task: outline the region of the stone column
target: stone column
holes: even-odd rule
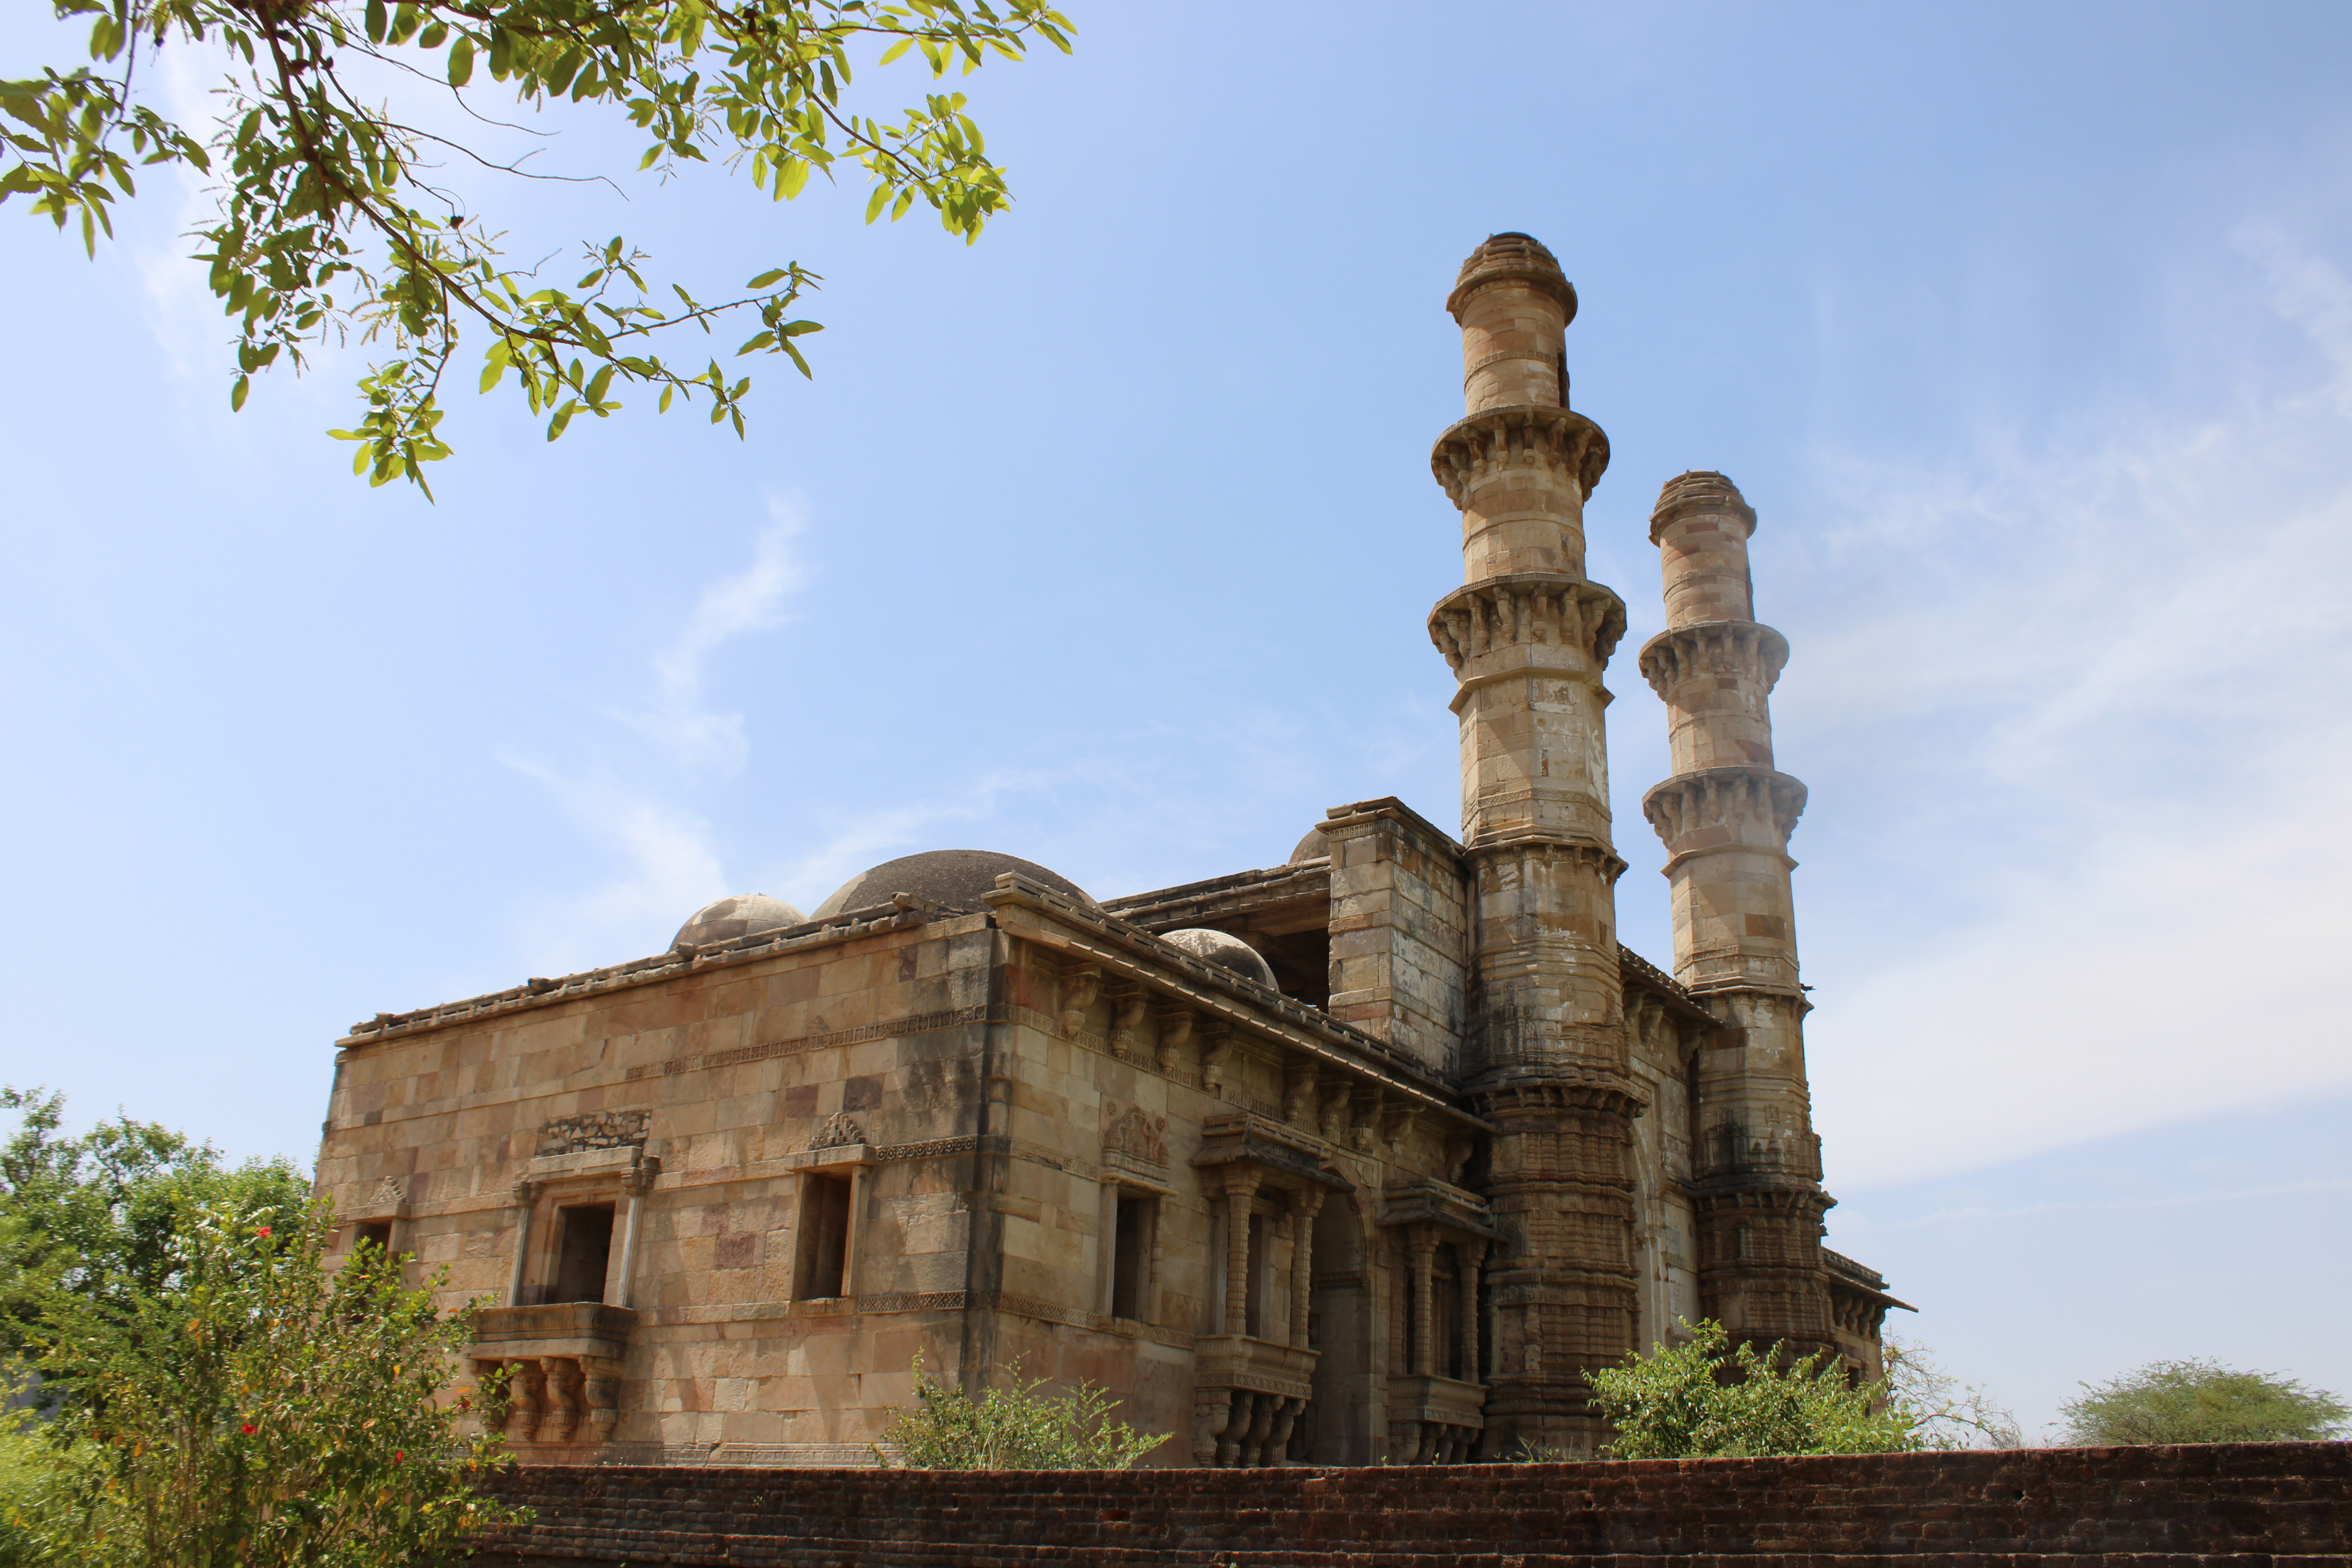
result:
[[[1410,1236],[1412,1289],[1411,1370],[1413,1376],[1433,1376],[1435,1361],[1433,1343],[1434,1324],[1433,1261],[1437,1241],[1433,1231],[1426,1226],[1414,1226]]]
[[[1697,1054],[1694,1175],[1701,1308],[1741,1340],[1786,1342],[1800,1354],[1832,1343],[1828,1286],[1819,1244],[1825,1208],[1803,1052],[1801,1020],[1809,1006],[1800,984],[1787,842],[1807,798],[1804,784],[1775,769],[1769,699],[1790,651],[1782,635],[1754,621],[1748,546],[1757,515],[1724,475],[1693,471],[1665,484],[1652,516],[1650,540],[1661,549],[1667,628],[1641,649],[1640,669],[1667,707],[1673,776],[1646,794],[1643,813],[1665,844],[1675,922],[1675,975],[1725,1024]]]
[[[617,1285],[612,1305],[625,1309],[634,1307],[634,1288],[645,1199],[659,1169],[658,1162],[641,1160],[623,1181],[625,1198],[623,1239]]]
[[[1479,1307],[1480,1268],[1486,1249],[1485,1242],[1456,1242],[1456,1254],[1460,1268],[1461,1319],[1464,1337],[1462,1382],[1479,1384],[1480,1337]]]
[[[1601,428],[1567,407],[1564,334],[1577,296],[1550,253],[1525,234],[1493,235],[1466,261],[1447,306],[1463,331],[1467,416],[1438,438],[1432,468],[1462,515],[1465,585],[1439,602],[1430,618],[1430,634],[1455,673],[1463,780],[1463,838],[1471,864],[1476,969],[1464,1074],[1475,1106],[1496,1131],[1490,1158],[1492,1213],[1512,1240],[1493,1271],[1498,1354],[1486,1410],[1498,1436],[1587,1450],[1602,1432],[1583,1373],[1616,1362],[1633,1343],[1638,1306],[1633,1258],[1632,1123],[1645,1103],[1631,1075],[1616,942],[1612,885],[1624,866],[1613,849],[1606,770],[1603,672],[1626,624],[1622,600],[1585,576],[1584,503],[1609,460]]]
[[[1260,1180],[1255,1173],[1232,1167],[1224,1178],[1224,1202],[1226,1219],[1226,1280],[1224,1333],[1244,1336],[1247,1331],[1247,1309],[1251,1250],[1251,1202]]]
[[[538,1183],[524,1178],[514,1184],[513,1192],[516,1212],[514,1248],[506,1300],[509,1306],[526,1305],[522,1299],[528,1269],[533,1217],[539,1188]]]
[[[1308,1321],[1311,1300],[1314,1221],[1327,1193],[1320,1186],[1308,1186],[1294,1194],[1291,1205],[1292,1257],[1288,1344],[1297,1350],[1308,1349]]]

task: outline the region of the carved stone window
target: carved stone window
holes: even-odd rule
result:
[[[394,1232],[394,1223],[389,1220],[361,1222],[352,1228],[352,1250],[357,1252],[362,1246],[371,1244],[385,1254],[391,1252]]]

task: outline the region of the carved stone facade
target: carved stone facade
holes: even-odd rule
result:
[[[1719,474],[1670,481],[1654,515],[1669,621],[1637,662],[1667,709],[1675,772],[1643,804],[1664,844],[1676,921],[1672,977],[1617,943],[1602,677],[1627,625],[1622,599],[1585,576],[1584,500],[1608,465],[1607,437],[1568,405],[1563,339],[1577,297],[1540,244],[1504,234],[1478,247],[1448,303],[1463,331],[1467,417],[1440,437],[1432,468],[1462,518],[1465,581],[1430,613],[1427,630],[1455,676],[1464,783],[1459,840],[1391,798],[1335,806],[1282,865],[1099,904],[1040,866],[964,850],[907,858],[856,878],[811,918],[765,897],[723,900],[692,918],[663,955],[357,1026],[341,1046],[319,1176],[362,1237],[447,1268],[450,1304],[486,1296],[470,1359],[508,1372],[504,1430],[525,1459],[864,1463],[923,1367],[974,1388],[1007,1375],[1102,1385],[1133,1423],[1171,1435],[1147,1464],[1216,1466],[1461,1460],[1601,1440],[1585,1374],[1706,1314],[1753,1340],[1835,1349],[1858,1371],[1875,1370],[1885,1281],[1820,1246],[1826,1196],[1809,1110],[1787,847],[1804,786],[1774,768],[1767,699],[1790,651],[1752,617],[1745,545],[1756,515]]]

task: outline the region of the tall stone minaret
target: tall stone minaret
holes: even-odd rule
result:
[[[1738,1338],[1809,1352],[1832,1342],[1820,1245],[1822,1215],[1832,1201],[1822,1192],[1819,1142],[1812,1130],[1801,1026],[1808,1006],[1799,977],[1787,842],[1807,797],[1803,784],[1775,770],[1768,697],[1789,655],[1784,637],[1754,621],[1748,546],[1757,516],[1727,478],[1691,471],[1665,484],[1653,514],[1650,538],[1662,551],[1667,629],[1642,647],[1639,668],[1668,707],[1673,777],[1648,791],[1643,811],[1665,843],[1674,915],[1675,976],[1727,1026],[1699,1051],[1695,1071],[1694,1178],[1701,1307]]]
[[[1623,865],[1611,845],[1601,674],[1626,625],[1622,600],[1585,576],[1584,500],[1607,465],[1607,437],[1568,406],[1563,337],[1578,301],[1552,255],[1525,234],[1493,235],[1465,263],[1447,306],[1463,331],[1467,416],[1438,437],[1432,468],[1462,514],[1465,584],[1436,605],[1429,630],[1455,672],[1463,776],[1463,839],[1471,862],[1475,973],[1462,1073],[1479,1111],[1496,1127],[1485,1190],[1509,1243],[1489,1260],[1493,1327],[1486,1451],[1504,1453],[1516,1440],[1586,1450],[1602,1432],[1582,1375],[1632,1349],[1637,1320],[1630,1152],[1633,1123],[1644,1105],[1629,1072],[1612,889]]]

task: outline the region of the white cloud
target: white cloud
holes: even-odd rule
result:
[[[2352,282],[2275,229],[2236,236],[2273,311],[2300,329],[2331,368],[2315,385],[2221,385],[2226,413],[2123,416],[2039,451],[1996,444],[1966,472],[1917,473],[1848,461],[1835,474],[1853,519],[1831,547],[1803,651],[1808,693],[1782,754],[1829,757],[1843,807],[1867,816],[1875,877],[1969,911],[1948,928],[1912,924],[1874,950],[1863,921],[1843,931],[1813,1024],[1814,1084],[1835,1187],[1860,1188],[1991,1163],[2096,1137],[2352,1085],[2352,1055],[2335,994],[2347,975],[2345,889],[2352,887],[2352,623],[2342,608],[2352,587]]]
[[[525,916],[519,938],[523,955],[534,973],[555,974],[597,967],[657,951],[685,914],[725,892],[726,879],[709,822],[610,782],[573,778],[521,759],[508,757],[506,763],[547,786],[572,818],[602,843],[619,864],[618,871],[583,892],[543,899]]]
[[[743,570],[706,585],[677,637],[651,660],[658,694],[652,708],[618,716],[653,742],[677,765],[732,775],[743,766],[750,753],[741,712],[709,710],[704,703],[707,667],[713,655],[729,641],[786,624],[785,601],[803,584],[807,574],[791,547],[805,519],[798,499],[771,495],[766,504],[771,521],[753,535],[752,563]]]

